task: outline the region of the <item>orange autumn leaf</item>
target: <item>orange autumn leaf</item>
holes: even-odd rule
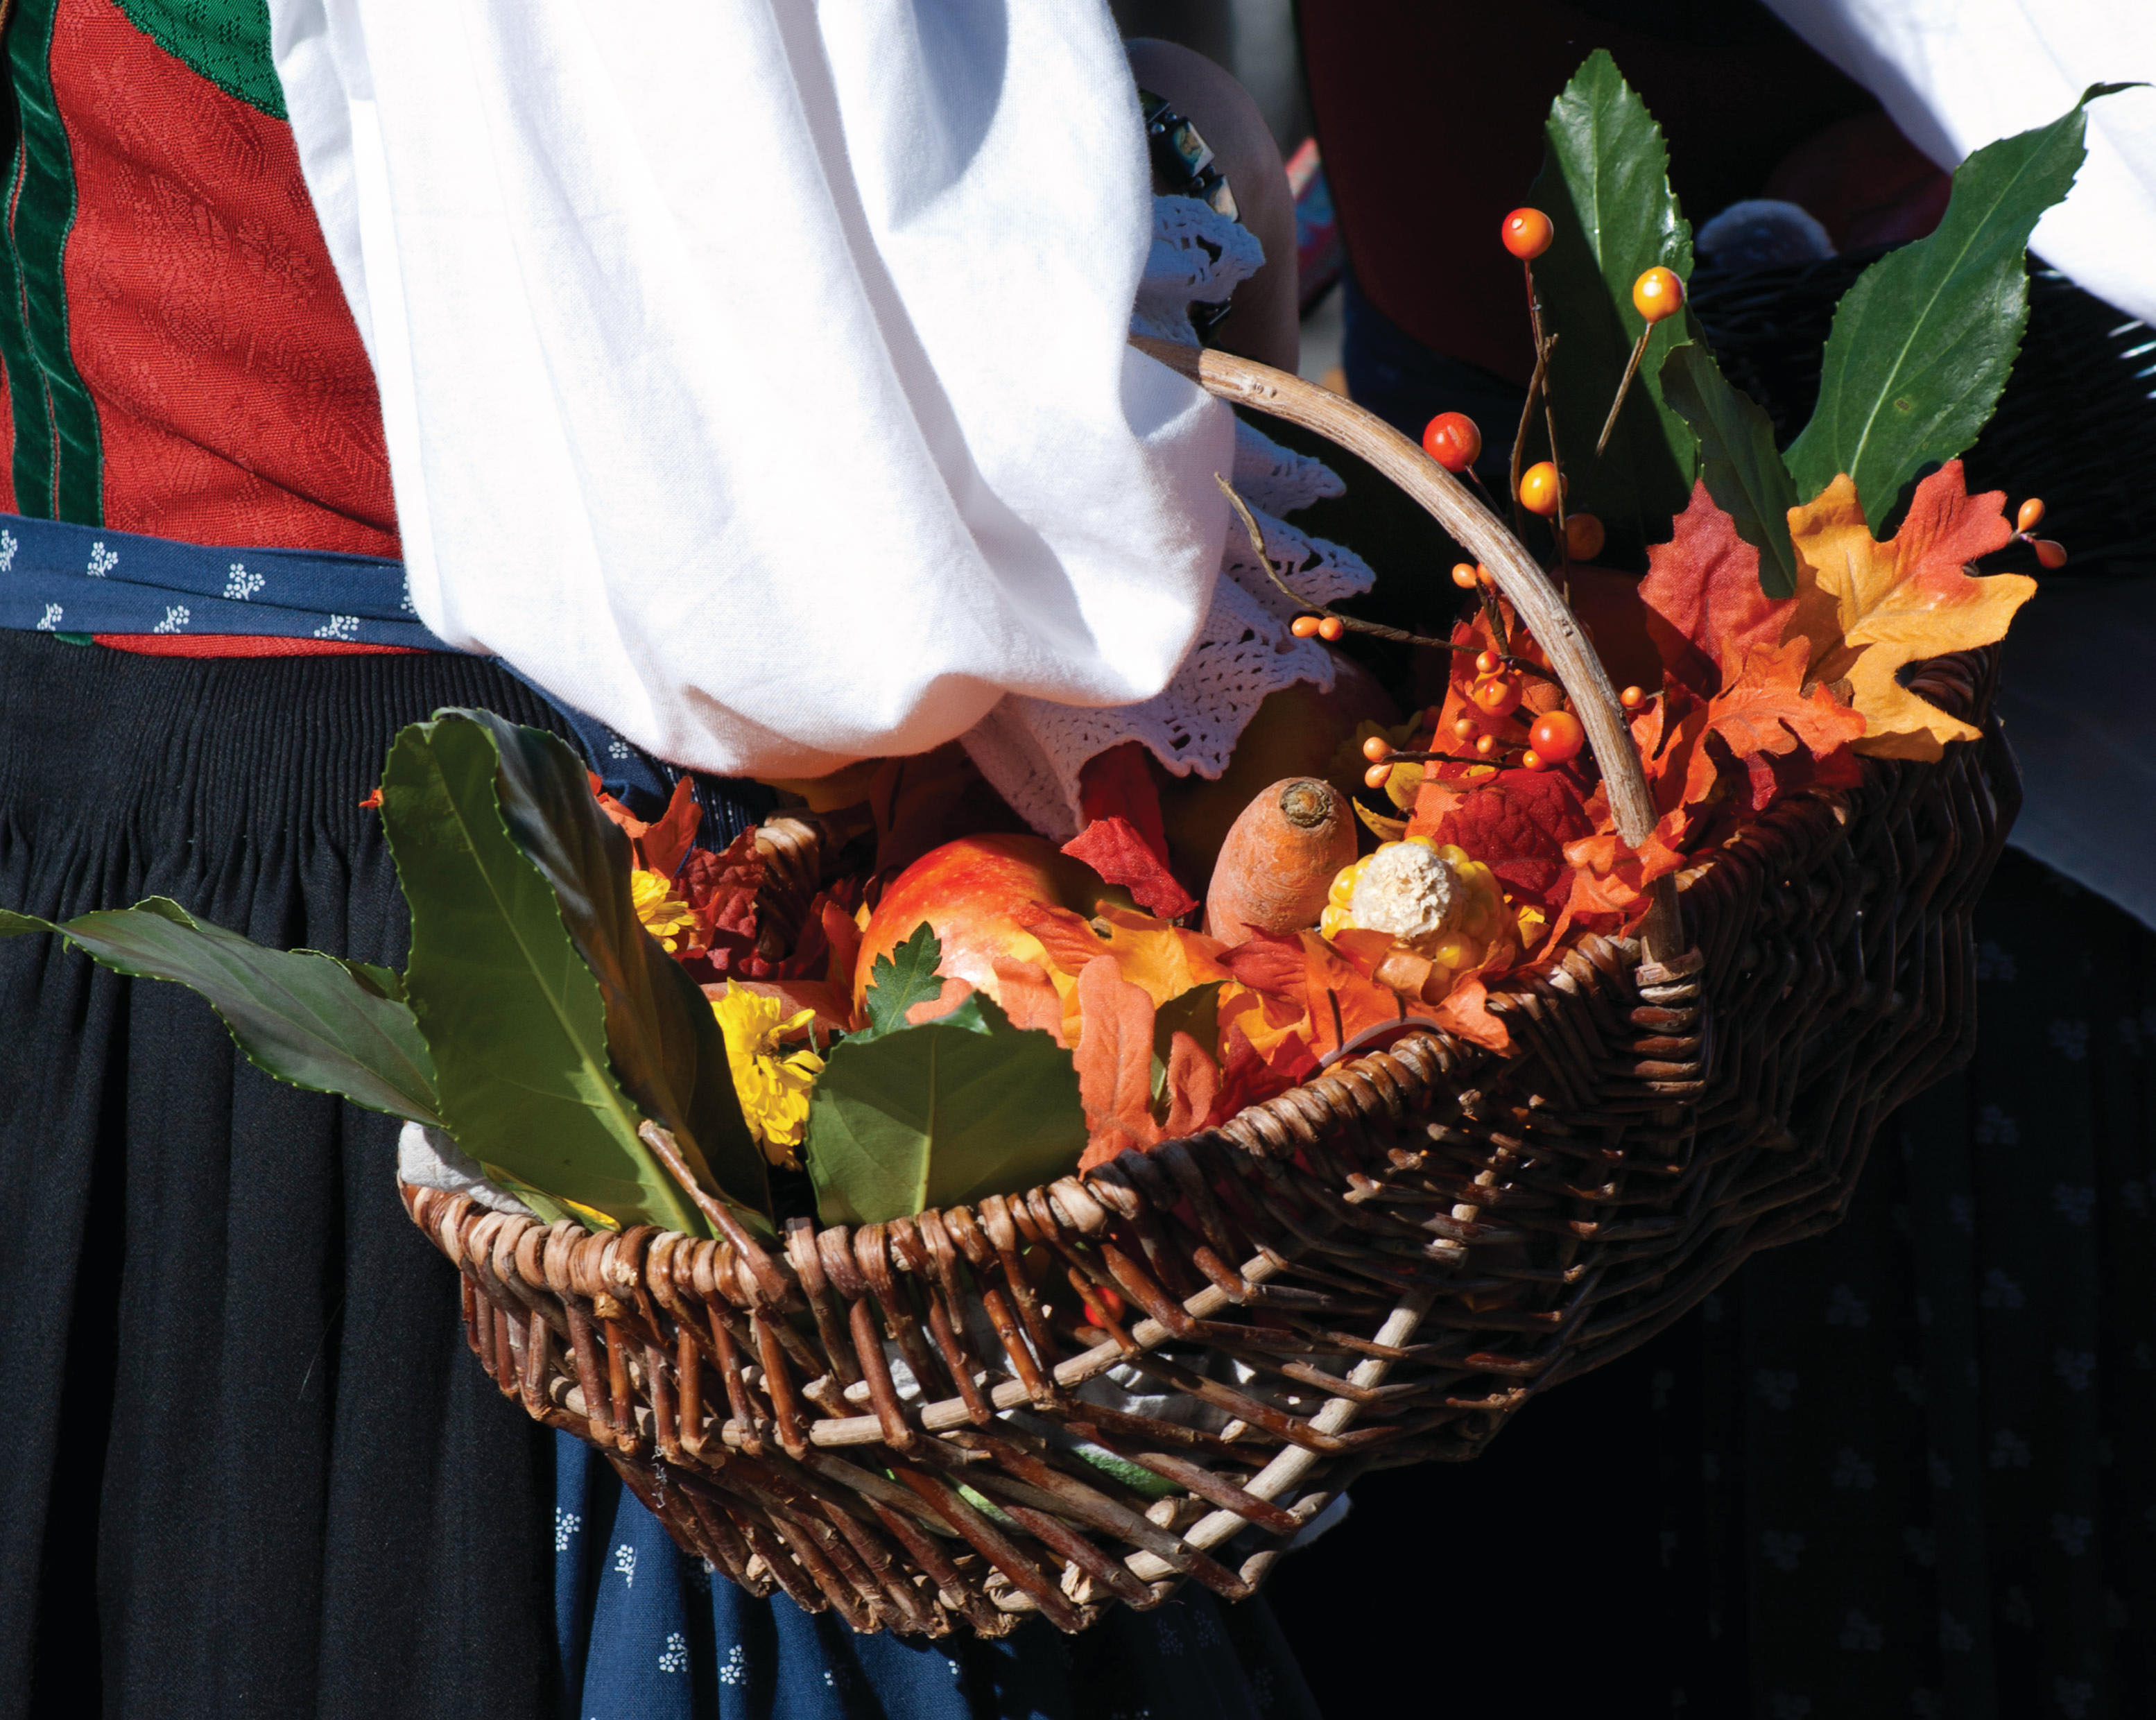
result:
[[[1123,978],[1144,988],[1157,1008],[1200,984],[1229,977],[1219,959],[1219,942],[1147,914],[1103,902],[1090,920],[1070,910],[1040,904],[1024,927],[1040,942],[1053,964],[1067,975],[1078,976],[1098,955],[1113,956]]]
[[[1741,762],[1759,753],[1785,757],[1802,747],[1822,760],[1866,732],[1866,720],[1817,683],[1804,686],[1809,652],[1806,642],[1798,638],[1779,646],[1748,644],[1723,658],[1724,688],[1707,706],[1707,726]]]
[[[1487,987],[1481,971],[1463,974],[1435,1009],[1439,1024],[1461,1038],[1501,1054],[1510,1050],[1511,1041],[1503,1021],[1487,1009]]]
[[[1337,1050],[1366,1029],[1399,1019],[1405,1012],[1405,1004],[1399,993],[1378,983],[1314,931],[1300,933],[1303,946],[1305,1007],[1312,1024],[1312,1048],[1322,1056]]]
[[[1204,1127],[1211,1115],[1221,1086],[1221,1072],[1214,1060],[1189,1034],[1178,1030],[1172,1034],[1165,1084],[1169,1108],[1161,1132],[1163,1139],[1181,1139]]]
[[[1084,1027],[1073,1057],[1079,1077],[1081,1098],[1091,1141],[1080,1168],[1090,1168],[1128,1147],[1149,1147],[1159,1139],[1158,1126],[1150,1113],[1155,1009],[1144,988],[1122,978],[1115,958],[1103,953],[1088,963],[1076,985]]]
[[[1067,1049],[1071,1040],[1067,1030],[1065,1003],[1046,969],[1039,963],[998,956],[993,962],[1000,1005],[1015,1026],[1026,1029],[1047,1031]]]
[[[1784,637],[1807,643],[1806,680],[1849,682],[1854,706],[1868,726],[1855,749],[1870,756],[1934,761],[1947,742],[1976,738],[1979,731],[1942,711],[1901,685],[1897,672],[1908,665],[2002,639],[2015,613],[2035,591],[2035,581],[2018,573],[1971,577],[1964,565],[2004,546],[2013,536],[1999,491],[1969,496],[1958,459],[1918,484],[1901,530],[1883,545],[1872,540],[1853,480],[1841,475],[1815,501],[1789,511],[1798,563],[1798,595]]]
[[[693,778],[685,772],[675,783],[668,805],[660,818],[638,832],[632,832],[639,865],[669,879],[675,875],[691,847],[701,819],[701,809],[695,800]]]

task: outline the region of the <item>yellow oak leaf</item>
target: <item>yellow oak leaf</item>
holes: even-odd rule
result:
[[[1788,511],[1798,564],[1796,607],[1783,637],[1807,642],[1806,683],[1848,681],[1853,706],[1867,724],[1854,750],[1876,757],[1937,761],[1946,742],[1976,738],[1979,732],[1901,685],[1897,672],[1911,663],[1993,643],[2004,637],[2015,611],[2035,592],[2035,581],[2020,574],[1971,577],[1966,564],[2011,541],[2000,491],[1969,496],[1958,459],[1918,484],[1902,530],[1883,544],[1871,538],[1853,480],[1844,474],[1813,501]]]

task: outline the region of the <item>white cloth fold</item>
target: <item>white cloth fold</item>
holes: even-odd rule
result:
[[[2156,8],[2147,0],[1767,0],[1771,8],[1813,48],[1876,95],[1905,136],[1940,167],[1950,169],[1983,145],[2056,119],[2093,84],[2156,80]],[[2067,199],[2042,217],[2031,241],[2035,252],[2086,290],[2137,318],[2156,323],[2156,88],[2107,95],[2087,110],[2087,158]]]
[[[1128,704],[1160,693],[1211,613],[1228,514],[1212,480],[1233,459],[1227,410],[1125,343],[1152,223],[1147,164],[1132,84],[1102,0],[916,0],[866,8],[779,0],[648,0],[631,10],[569,0],[270,0],[274,49],[310,192],[377,374],[413,599],[420,618],[451,644],[503,656],[545,688],[665,758],[720,773],[813,775],[860,756],[919,751],[962,734],[1009,694],[1078,706]]]

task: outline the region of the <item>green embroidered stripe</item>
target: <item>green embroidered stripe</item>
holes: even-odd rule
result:
[[[19,122],[18,149],[8,178],[5,231],[8,302],[0,308],[0,356],[7,364],[15,431],[13,474],[18,509],[26,516],[101,524],[100,439],[95,406],[72,364],[62,258],[75,213],[75,189],[67,136],[55,104],[50,74],[50,56],[57,0],[18,0],[5,45]]]
[[[270,50],[270,27],[267,0],[117,0],[122,14],[163,49],[231,95],[280,121],[288,117]]]

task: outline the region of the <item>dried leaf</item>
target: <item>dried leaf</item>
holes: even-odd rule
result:
[[[1958,459],[1918,484],[1901,530],[1884,544],[1873,542],[1854,482],[1840,475],[1814,501],[1792,511],[1791,526],[1799,559],[1799,595],[1787,635],[1808,644],[1807,680],[1850,682],[1852,704],[1867,724],[1856,751],[1871,756],[1936,761],[1948,741],[1974,739],[1979,731],[1933,706],[1900,684],[1897,672],[1908,665],[2002,639],[2015,611],[2036,590],[2034,580],[2015,573],[1971,578],[1964,565],[2004,546],[2012,536],[1999,491],[1969,497]]]
[[[1268,1055],[1235,1023],[1224,1028],[1222,1081],[1208,1126],[1217,1127],[1251,1105],[1275,1097],[1295,1086],[1317,1071],[1318,1060],[1301,1038],[1285,1039]]]
[[[1255,931],[1245,942],[1219,952],[1219,963],[1236,983],[1254,992],[1286,998],[1292,995],[1299,1004],[1306,968],[1300,938]]]
[[[1715,504],[1703,482],[1695,485],[1688,507],[1676,518],[1671,542],[1649,547],[1650,572],[1639,585],[1639,598],[1646,612],[1646,626],[1668,673],[1701,696],[1712,696],[1721,686],[1721,660],[1751,644],[1779,644],[1795,602],[1769,599],[1760,588],[1758,550],[1739,536],[1732,516]]]
[[[1138,829],[1120,814],[1094,819],[1079,835],[1063,846],[1062,852],[1086,863],[1108,884],[1124,886],[1142,906],[1163,918],[1178,919],[1193,911],[1199,905],[1171,874],[1164,860],[1164,845],[1158,850],[1146,842]]]

